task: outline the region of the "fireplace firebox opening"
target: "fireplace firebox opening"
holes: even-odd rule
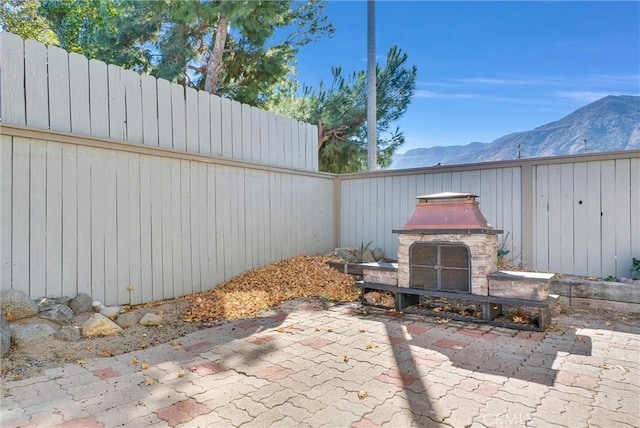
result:
[[[471,293],[471,261],[470,250],[466,245],[446,242],[417,242],[412,244],[409,249],[409,282],[411,287],[461,293]]]

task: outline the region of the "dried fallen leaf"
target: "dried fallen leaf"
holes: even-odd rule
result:
[[[365,329],[361,329],[360,328],[359,333],[363,334],[361,333],[365,333]]]
[[[81,359],[77,361],[77,364],[83,367],[87,365],[88,364],[88,360],[86,359]]]
[[[348,355],[344,355],[343,360],[344,362],[348,362],[349,361],[349,357]]]
[[[129,361],[130,366],[131,365],[135,365],[139,363],[139,360],[137,358],[133,358],[133,359]]]
[[[286,332],[285,331],[285,328],[283,327],[281,327],[277,329],[277,332],[282,333]]]
[[[103,348],[102,351],[102,355],[105,357],[111,357],[113,355],[111,350],[108,348]]]
[[[366,349],[372,349],[373,347],[373,345],[371,344],[367,344],[366,347]]]
[[[329,328],[328,330],[327,328],[327,332],[331,332],[329,333],[333,332],[333,329]]]
[[[190,307],[182,319],[189,322],[208,322],[220,319],[237,319],[250,317],[264,310],[296,297],[318,297],[323,296],[332,301],[354,301],[359,299],[360,291],[355,285],[353,277],[330,267],[327,263],[332,259],[328,257],[314,256],[299,256],[246,272],[209,291],[188,296]]]
[[[178,373],[178,377],[181,378],[185,376],[185,375],[184,371],[180,370]]]
[[[358,397],[359,399],[363,399],[367,397],[368,397],[368,392],[366,391],[359,391],[358,393]]]
[[[155,382],[155,380],[153,378],[147,377],[145,382],[146,386],[150,386],[154,384]]]
[[[145,370],[149,368],[150,367],[148,363],[147,362],[143,362],[140,367],[142,369],[140,370]]]
[[[599,366],[601,368],[607,370],[609,370],[611,367],[606,364],[603,364]]]
[[[315,328],[315,331],[318,332],[321,330],[319,328]]]
[[[5,312],[4,314],[6,319],[8,320],[6,321],[13,321],[14,319],[14,317],[12,313],[10,312]]]

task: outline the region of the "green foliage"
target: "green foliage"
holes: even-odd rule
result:
[[[359,253],[362,256],[369,248],[372,245],[373,241],[369,241],[365,246],[364,241],[362,241],[360,246]]]
[[[617,281],[617,278],[614,276],[610,275],[604,278],[603,277],[603,281],[608,282],[613,282]]]
[[[632,279],[640,279],[640,259],[636,259],[634,256],[632,259],[632,267],[631,271],[632,275]]]
[[[46,43],[58,45],[69,51],[81,53],[91,59],[97,59],[201,89],[204,85],[207,67],[212,57],[218,23],[223,16],[228,19],[230,30],[225,40],[219,84],[212,92],[251,105],[262,106],[278,86],[287,84],[295,68],[296,56],[300,48],[313,41],[333,34],[333,28],[324,14],[325,3],[318,0],[296,1],[290,0],[214,1],[185,0],[143,1],[131,0],[2,0],[2,27],[26,38],[36,38],[33,34],[42,34],[37,39]]]
[[[303,97],[297,97],[294,92],[285,93],[298,88],[285,88],[268,108],[299,120],[319,125],[319,166],[322,171],[344,173],[367,171],[367,141],[366,136],[367,100],[367,84],[365,71],[357,71],[345,78],[340,67],[333,67],[332,72],[332,82],[328,85],[323,82],[315,89],[308,87],[303,88]],[[378,139],[377,143],[378,163],[382,169],[390,165],[393,154],[404,142],[404,136],[398,128],[392,129],[391,125],[405,113],[415,91],[417,68],[407,66],[408,55],[404,53],[397,47],[392,47],[388,52],[384,67],[376,66],[377,82],[377,123]]]
[[[31,39],[39,41],[48,45],[58,45],[59,41],[57,35],[51,29],[46,19],[39,15],[39,8],[40,4],[39,0],[0,0],[0,26],[3,31],[10,32],[18,35],[25,39]]]

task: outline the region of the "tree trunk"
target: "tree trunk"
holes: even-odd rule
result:
[[[222,15],[219,20],[214,43],[213,52],[207,66],[207,71],[204,90],[211,94],[215,94],[219,81],[222,64],[222,58],[226,41],[229,21],[228,16]]]

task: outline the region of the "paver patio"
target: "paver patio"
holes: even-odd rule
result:
[[[176,342],[113,357],[90,360],[84,367],[74,364],[47,370],[43,376],[3,383],[0,422],[1,427],[118,427],[267,427],[429,427],[434,426],[631,427],[640,425],[640,327],[630,322],[608,323],[594,319],[555,316],[555,325],[545,333],[524,332],[500,327],[390,313],[353,303],[333,305],[322,309],[316,301],[298,302],[257,320],[230,322],[190,334]]]

